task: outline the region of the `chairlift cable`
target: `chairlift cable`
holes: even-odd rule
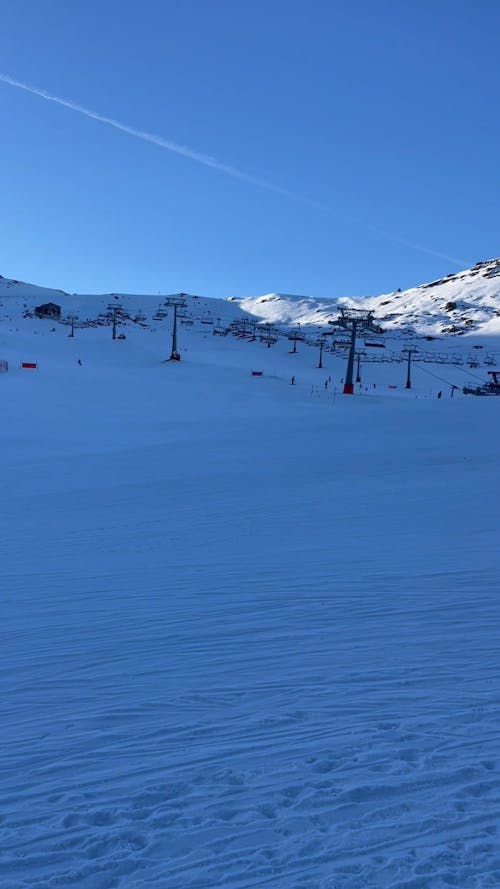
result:
[[[415,368],[424,372],[430,375],[444,383],[448,386],[458,388],[456,385],[434,373],[423,367],[419,364],[415,362]]]
[[[433,376],[437,379],[439,379],[443,382],[447,383],[447,385],[456,385],[450,383],[429,370],[425,368],[416,360],[415,363],[415,367]],[[476,381],[482,384],[484,380],[475,374],[471,372],[462,365],[460,365],[460,370],[470,376]],[[396,353],[394,351],[389,349],[389,350],[395,357]]]
[[[465,368],[462,368],[465,373],[466,373],[474,379],[482,384],[484,383],[484,380],[479,377],[475,374],[470,372],[470,371]]]

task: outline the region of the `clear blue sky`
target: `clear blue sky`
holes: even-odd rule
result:
[[[216,170],[4,83],[0,83],[2,236],[0,240],[0,274],[79,292],[192,292],[210,296],[249,295],[275,291],[321,296],[374,293],[417,284],[500,253],[498,197],[500,139],[498,37],[500,30],[500,3],[489,0],[201,0],[2,0],[2,73],[139,129],[178,143],[304,198],[294,199]],[[400,243],[415,242],[440,256]]]

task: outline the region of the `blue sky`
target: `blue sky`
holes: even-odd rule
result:
[[[500,24],[500,5],[492,0],[353,0],[251,0],[2,0],[2,73],[133,127],[185,146],[295,195],[291,196],[233,177],[5,83],[0,83],[2,232],[0,243],[0,274],[79,292],[191,292],[211,296],[250,295],[273,291],[328,296],[375,293],[414,285],[500,253],[498,213],[499,76],[497,43]]]

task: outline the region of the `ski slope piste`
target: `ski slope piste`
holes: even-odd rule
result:
[[[241,300],[212,300],[183,295],[177,333],[178,361],[171,361],[172,311],[162,298],[119,294],[77,296],[0,279],[0,358],[9,365],[0,378],[2,412],[1,697],[0,885],[5,889],[447,889],[491,889],[500,885],[499,825],[500,641],[498,506],[500,400],[462,394],[468,384],[482,385],[500,357],[498,278],[494,261],[434,285],[366,300],[318,300],[274,294]],[[371,309],[384,330],[373,348],[358,340],[360,378],[351,397],[342,395],[347,354],[334,321],[341,307]],[[407,350],[420,350],[411,357],[411,387],[407,388]],[[51,304],[61,309],[48,314],[34,309]]]

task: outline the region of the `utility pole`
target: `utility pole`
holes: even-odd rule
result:
[[[177,327],[178,309],[185,307],[186,303],[182,295],[177,297],[168,298],[164,304],[167,307],[173,307],[173,322],[172,333],[171,354],[169,360],[180,361],[180,354],[177,348]]]
[[[407,389],[411,389],[412,385],[411,384],[411,361],[412,355],[418,352],[418,349],[412,348],[404,349],[401,351],[403,355],[407,354],[407,375],[405,387]]]
[[[356,335],[361,332],[380,334],[382,330],[379,326],[375,324],[373,317],[373,311],[366,312],[359,309],[349,309],[341,308],[341,315],[334,321],[329,321],[328,323],[344,329],[351,332],[351,336],[343,394],[354,394],[354,388],[353,378],[354,374],[354,363],[356,348]]]
[[[68,315],[66,320],[70,321],[71,325],[71,332],[67,335],[70,337],[74,337],[74,322],[79,319],[77,315]]]

